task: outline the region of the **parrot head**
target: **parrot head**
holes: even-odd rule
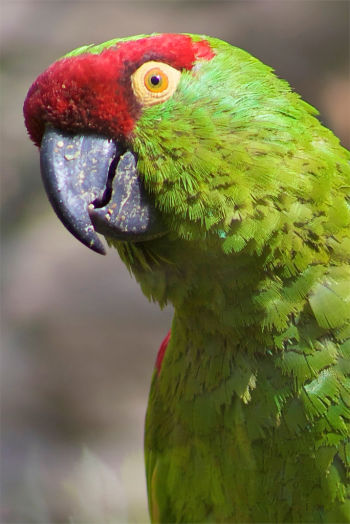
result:
[[[31,86],[24,104],[25,122],[30,136],[36,145],[40,147],[42,177],[50,200],[56,212],[68,229],[87,246],[100,253],[104,253],[104,247],[97,235],[96,230],[109,238],[134,242],[151,239],[166,233],[169,228],[168,219],[185,202],[177,202],[175,193],[170,204],[164,196],[157,201],[156,195],[171,187],[193,186],[186,196],[194,198],[198,182],[192,181],[188,163],[180,160],[183,155],[191,155],[194,151],[183,151],[183,136],[190,133],[195,122],[190,117],[192,110],[188,107],[191,81],[198,73],[198,64],[212,59],[215,55],[208,41],[200,37],[193,39],[189,36],[167,34],[117,39],[98,46],[86,46],[72,52],[50,66]],[[174,162],[172,167],[167,160],[169,153]],[[187,178],[187,183],[178,179],[183,175]],[[168,217],[162,217],[161,209]],[[194,85],[191,92],[197,92]]]
[[[324,240],[342,229],[344,222],[335,223],[332,216],[344,207],[344,182],[342,172],[347,172],[347,155],[334,135],[313,117],[318,112],[293,92],[287,82],[276,77],[271,68],[241,49],[211,37],[185,34],[152,34],[112,40],[103,44],[81,47],[61,58],[40,75],[30,88],[24,104],[25,123],[30,137],[40,149],[42,178],[50,200],[57,214],[67,228],[88,247],[103,254],[105,249],[97,233],[103,234],[109,244],[115,245],[123,259],[137,276],[136,266],[148,269],[154,263],[171,262],[178,267],[192,266],[191,280],[201,273],[207,276],[208,263],[213,269],[224,263],[222,257],[235,258],[235,265],[251,279],[252,266],[282,272],[287,277],[303,270],[310,264],[328,257]],[[174,290],[184,274],[180,272]]]
[[[154,238],[167,232],[182,238],[205,238],[212,233],[222,238],[229,227],[253,203],[253,179],[249,171],[255,156],[263,155],[264,144],[259,146],[259,113],[264,114],[261,84],[263,78],[267,98],[273,99],[276,91],[270,69],[244,51],[213,38],[181,34],[156,34],[109,41],[97,46],[86,46],[73,51],[50,66],[31,86],[24,104],[25,121],[30,137],[40,149],[42,177],[51,202],[56,212],[68,229],[80,240],[95,251],[103,253],[104,248],[95,231],[100,232],[110,239],[138,242]]]

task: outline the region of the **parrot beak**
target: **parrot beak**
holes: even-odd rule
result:
[[[113,239],[128,241],[138,241],[149,240],[165,233],[160,217],[142,185],[137,169],[137,160],[134,153],[123,149],[121,145],[104,137],[92,134],[73,135],[47,126],[40,148],[41,173],[48,197],[57,215],[68,230],[85,245],[97,253],[106,254],[105,247],[96,233],[97,232]]]

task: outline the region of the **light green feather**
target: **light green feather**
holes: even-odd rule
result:
[[[317,111],[305,102],[268,67],[245,52],[220,41],[207,38],[217,56],[208,61],[199,61],[192,71],[184,71],[177,89],[169,101],[144,109],[129,144],[138,156],[138,169],[168,229],[167,236],[142,244],[123,244],[111,240],[148,297],[163,305],[170,301],[175,308],[171,339],[159,374],[154,375],[150,396],[145,444],[150,507],[155,522],[350,522],[349,447],[350,397],[350,286],[350,204],[350,157],[334,135],[317,121]],[[116,40],[87,50],[98,53]]]

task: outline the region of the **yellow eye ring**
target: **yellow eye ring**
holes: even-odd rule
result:
[[[141,65],[131,76],[131,84],[133,92],[138,102],[143,106],[150,106],[164,102],[171,97],[174,93],[180,80],[181,75],[180,71],[165,63],[161,62],[150,61]]]
[[[152,92],[157,93],[165,91],[169,87],[169,82],[168,77],[162,69],[158,68],[153,68],[146,73],[144,79],[144,83],[147,89]]]

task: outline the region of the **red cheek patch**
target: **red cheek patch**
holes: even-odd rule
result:
[[[170,34],[164,34],[135,40],[126,41],[104,50],[99,54],[87,53],[61,59],[52,65],[38,77],[30,89],[24,104],[25,122],[30,136],[36,145],[40,144],[45,127],[48,123],[59,129],[75,132],[92,131],[118,140],[127,138],[131,133],[141,110],[132,92],[130,80],[130,76],[142,63],[152,60],[163,61],[180,70],[185,69],[190,70],[198,59],[210,60],[215,55],[208,42],[204,40],[195,43],[188,35]]]

